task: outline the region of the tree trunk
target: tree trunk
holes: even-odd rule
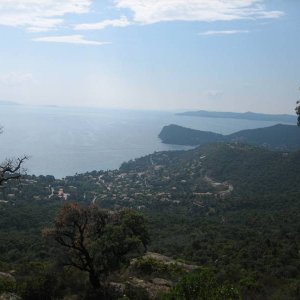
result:
[[[89,272],[89,280],[94,289],[98,289],[102,286],[100,284],[99,277],[93,272]]]

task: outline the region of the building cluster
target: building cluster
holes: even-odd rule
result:
[[[7,187],[6,197],[0,196],[2,202],[10,200],[14,200],[19,197],[29,196],[36,200],[83,201],[117,208],[126,206],[141,210],[145,209],[150,204],[161,202],[173,204],[178,204],[185,199],[191,199],[191,203],[201,207],[203,199],[220,197],[223,198],[230,196],[233,190],[233,186],[226,182],[220,183],[215,181],[206,175],[206,171],[203,167],[203,162],[206,158],[205,154],[186,159],[179,157],[172,153],[159,152],[123,164],[119,170],[95,171],[84,174],[78,174],[61,179],[56,179],[52,176],[27,176],[23,178],[21,184],[22,188],[14,187]]]

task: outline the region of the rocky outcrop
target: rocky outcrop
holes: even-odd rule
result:
[[[2,295],[4,293],[10,293],[15,291],[16,283],[16,279],[9,273],[0,272],[0,295]],[[2,299],[1,297],[0,299]]]
[[[17,295],[13,293],[2,293],[0,296],[0,300],[22,300],[22,298]]]

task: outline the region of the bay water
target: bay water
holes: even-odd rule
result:
[[[114,109],[38,106],[16,105],[0,105],[0,124],[3,128],[3,132],[0,137],[0,163],[7,158],[18,157],[26,155],[31,157],[26,163],[27,174],[40,175],[53,175],[58,178],[94,170],[104,170],[118,168],[123,162],[158,151],[190,149],[186,146],[170,145],[162,144],[158,136],[164,125],[175,124],[196,129],[215,132],[223,134],[229,134],[240,130],[264,127],[276,124],[276,122],[213,118],[178,116],[174,112],[152,111],[141,111]]]

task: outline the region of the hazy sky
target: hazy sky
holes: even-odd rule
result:
[[[0,0],[0,100],[34,104],[71,105],[173,110],[178,109],[200,109],[230,111],[250,111],[277,113],[293,113],[294,104],[300,95],[298,88],[300,84],[300,1],[294,0],[93,0]]]

